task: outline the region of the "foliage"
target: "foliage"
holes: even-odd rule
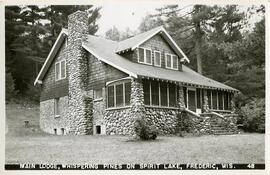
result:
[[[89,32],[93,35],[98,29],[96,22],[99,17],[99,12],[100,8],[95,8],[91,5],[85,6],[42,6],[28,5],[24,6],[5,6],[5,39],[6,67],[12,75],[15,84],[14,88],[19,94],[24,95],[29,94],[37,100],[39,95],[39,90],[32,86],[39,71],[59,33],[63,27],[67,27],[67,18],[69,14],[78,10],[85,10],[88,12],[89,28]]]
[[[135,122],[134,127],[136,135],[137,135],[141,138],[139,139],[146,140],[155,140],[157,136],[158,132],[153,126],[149,126],[144,119],[140,118],[138,118]]]
[[[255,98],[240,109],[238,112],[242,120],[244,130],[250,132],[257,132],[264,133],[265,131],[265,99],[263,98]]]
[[[105,35],[107,36],[104,36],[108,39],[115,41],[119,41],[124,40],[131,37],[135,35],[136,32],[132,31],[128,28],[127,27],[125,31],[121,31],[117,28],[114,25],[112,28],[107,31],[106,31]]]

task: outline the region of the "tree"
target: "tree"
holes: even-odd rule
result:
[[[107,36],[104,36],[108,39],[115,41],[120,41],[120,32],[114,25],[113,28],[109,29],[105,34]]]

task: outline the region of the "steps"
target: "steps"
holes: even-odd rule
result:
[[[227,127],[220,125],[222,124],[218,124],[216,121],[212,121],[210,122],[212,133],[212,134],[217,135],[229,135],[236,134],[236,132],[231,130],[228,129],[230,128],[225,128]]]

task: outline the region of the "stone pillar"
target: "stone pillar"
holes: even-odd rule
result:
[[[144,117],[145,113],[144,100],[143,86],[142,81],[141,79],[134,79],[134,77],[131,81],[131,97],[130,101],[131,107],[130,115],[132,116],[133,120],[134,123],[136,119]],[[134,130],[132,134],[134,136],[136,136]]]
[[[207,94],[207,90],[205,89],[203,89],[204,100],[203,103],[203,112],[209,112],[208,98]]]
[[[87,39],[88,27],[88,21],[87,12],[78,11],[68,16],[68,48],[67,66],[69,74],[68,79],[69,92],[68,97],[69,97],[68,110],[68,115],[70,122],[69,134],[90,134],[92,129],[92,98],[88,96],[86,92],[87,88],[87,76],[88,70],[87,59],[87,55],[86,51],[82,47],[82,42]]]
[[[178,97],[177,102],[178,100],[178,107],[181,111],[185,109],[186,108],[185,105],[184,94],[184,90],[182,86],[179,86],[178,91],[179,96]]]

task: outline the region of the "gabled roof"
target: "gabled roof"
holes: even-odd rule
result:
[[[140,44],[137,37],[129,39],[125,41],[119,42],[114,41],[91,35],[88,35],[87,41],[82,44],[82,47],[101,61],[106,63],[127,74],[132,77],[137,78],[139,77],[144,78],[155,79],[184,84],[185,85],[193,85],[199,87],[218,89],[221,89],[231,91],[238,91],[238,90],[226,85],[206,77],[196,72],[184,65],[182,71],[178,71],[137,63],[131,61],[117,53],[116,54],[116,50],[120,48],[125,48],[122,42],[126,42],[127,47],[131,48],[131,44],[128,46],[128,43],[134,43]],[[59,35],[54,45],[43,66],[35,82],[42,83],[42,80],[54,58],[64,39],[68,34],[66,29],[63,29]],[[153,33],[160,30],[157,28],[152,30]],[[143,38],[141,35],[139,38]],[[136,48],[136,45],[132,46]]]
[[[189,85],[194,85],[200,87],[217,89],[221,89],[231,91],[239,91],[226,85],[206,77],[196,72],[184,65],[182,71],[179,71],[162,68],[133,62],[127,59],[120,55],[115,53],[115,49],[117,48],[117,42],[98,37],[90,35],[89,34],[87,42],[83,43],[83,47],[92,54],[98,59],[122,71],[135,78],[140,77],[144,78],[157,79],[171,82],[175,82],[184,84]]]
[[[45,61],[45,62],[42,67],[37,77],[34,82],[34,84],[35,86],[37,82],[38,83],[41,84],[44,77],[53,60],[62,44],[62,43],[67,35],[68,35],[68,30],[63,28],[57,38],[50,52]]]
[[[159,33],[171,47],[174,50],[181,60],[181,61],[185,61],[189,62],[189,60],[185,54],[178,46],[175,42],[167,32],[162,26],[160,26],[153,29],[143,33],[139,34],[135,36],[122,41],[118,42],[118,45],[115,51],[117,52],[115,53],[120,53],[126,50],[130,50],[129,49],[133,50],[135,49],[148,40],[152,37]]]

